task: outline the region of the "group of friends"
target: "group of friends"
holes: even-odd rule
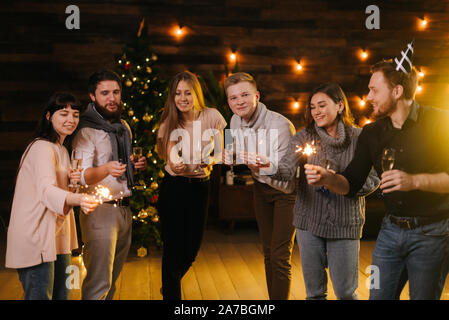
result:
[[[409,44],[401,58],[380,61],[373,66],[367,98],[378,120],[360,129],[356,126],[344,92],[337,83],[323,83],[311,92],[305,111],[305,128],[297,132],[290,121],[261,102],[256,82],[250,74],[240,72],[229,75],[223,84],[228,104],[233,113],[230,125],[231,132],[240,143],[231,150],[223,147],[225,120],[216,108],[206,107],[200,83],[196,75],[188,71],[179,73],[172,79],[157,133],[157,153],[166,163],[157,206],[160,218],[163,244],[161,292],[164,300],[181,300],[181,279],[193,264],[200,248],[207,220],[210,190],[210,174],[215,163],[233,164],[234,153],[248,166],[254,179],[254,206],[263,251],[268,293],[271,300],[289,300],[291,281],[291,259],[295,236],[298,244],[307,299],[327,299],[328,271],[337,299],[357,299],[360,240],[365,219],[365,197],[380,187],[386,211],[373,253],[372,264],[379,273],[378,283],[370,288],[370,299],[398,299],[408,280],[411,299],[441,299],[449,265],[449,112],[419,105],[414,98],[417,85],[417,73],[411,62],[413,44]],[[27,299],[68,299],[69,290],[66,285],[66,267],[71,264],[71,252],[78,244],[73,206],[81,207],[80,221],[86,276],[82,284],[82,299],[113,299],[116,281],[126,260],[131,243],[132,215],[129,206],[134,173],[147,167],[147,159],[133,157],[131,130],[121,116],[121,80],[114,72],[102,69],[89,77],[88,90],[91,101],[81,115],[81,104],[73,94],[56,93],[51,97],[42,115],[34,138],[24,152],[18,170],[7,239],[6,267],[17,269]],[[109,188],[113,200],[100,203],[91,195],[70,189],[68,183],[79,183],[93,190],[100,184]],[[71,169],[68,149],[75,149],[83,153],[81,170]],[[388,149],[395,149],[394,166],[382,167],[383,152]],[[318,150],[313,156],[302,156],[297,149],[313,141]],[[276,131],[275,144],[267,135]],[[257,147],[249,137],[257,135]]]

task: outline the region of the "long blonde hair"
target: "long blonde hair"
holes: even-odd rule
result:
[[[159,157],[167,161],[169,152],[168,147],[170,134],[175,128],[184,127],[185,121],[182,116],[175,103],[175,96],[178,85],[181,81],[187,82],[193,94],[194,104],[194,111],[195,115],[199,114],[203,109],[207,108],[205,104],[203,92],[199,81],[196,75],[188,71],[183,71],[185,72],[178,73],[171,81],[169,88],[168,97],[163,110],[159,124],[163,124],[161,138],[157,138],[157,147],[156,152],[158,153]],[[161,131],[161,128],[157,129]]]

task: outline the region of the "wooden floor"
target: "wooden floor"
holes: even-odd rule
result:
[[[204,242],[196,260],[191,268],[182,280],[183,299],[190,300],[260,300],[268,299],[264,271],[262,249],[259,242],[257,230],[253,227],[247,227],[236,228],[232,234],[226,234],[222,229],[210,228],[206,231]],[[139,258],[131,253],[117,282],[117,289],[114,299],[121,300],[161,300],[161,252],[153,250],[146,258]],[[14,300],[23,298],[23,292],[16,271],[4,268],[4,243],[1,250],[0,283],[0,300]],[[368,274],[366,269],[370,264],[374,241],[361,241],[359,272],[359,286],[358,291],[359,299],[368,299],[369,293],[366,284]],[[292,286],[290,299],[295,300],[305,299],[305,291],[298,249],[295,243],[292,260]],[[86,274],[80,257],[73,257],[73,263],[79,266],[81,271],[80,282]],[[80,289],[71,290],[70,299],[80,299]],[[442,299],[449,300],[449,281],[447,281]],[[329,280],[328,298],[334,300],[335,296],[331,284]],[[408,299],[408,284],[402,294],[400,299]]]

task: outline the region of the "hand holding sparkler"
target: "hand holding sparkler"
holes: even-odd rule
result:
[[[335,173],[320,166],[310,164],[306,164],[304,165],[305,171],[305,173],[308,184],[319,187],[324,186],[327,180],[330,176],[335,174]]]
[[[97,207],[100,203],[92,196],[91,195],[83,194],[80,201],[80,205],[79,203],[81,209],[85,214],[89,214],[93,212]]]

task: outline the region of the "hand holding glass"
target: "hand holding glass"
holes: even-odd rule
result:
[[[81,165],[83,156],[81,151],[74,149],[73,151],[72,149],[71,162],[71,166],[72,170],[77,171],[81,171],[82,169]],[[74,188],[76,188],[80,186],[78,182],[74,182],[70,181],[69,187]]]
[[[386,148],[383,150],[382,157],[382,169],[384,172],[393,169],[395,161],[395,149],[391,148]]]

